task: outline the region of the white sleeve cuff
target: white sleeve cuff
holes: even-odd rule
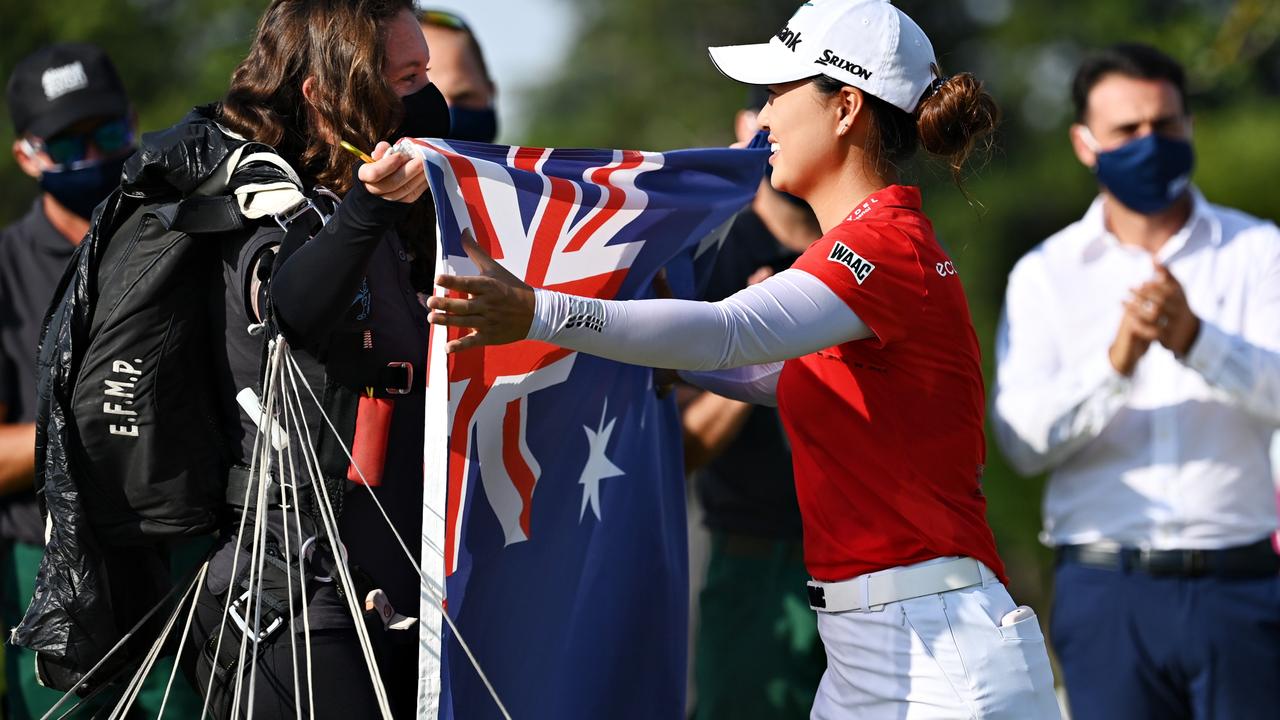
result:
[[[552,320],[554,301],[554,293],[540,288],[534,288],[535,306],[532,320],[526,338],[530,340],[547,340],[553,333]]]
[[[1085,439],[1097,437],[1127,402],[1133,383],[1132,378],[1122,374],[1115,369],[1106,353],[1099,353],[1085,363],[1078,378],[1083,397],[1075,412],[1067,415],[1051,426],[1049,446],[1067,448]]]
[[[1133,385],[1133,378],[1122,374],[1113,366],[1106,352],[1096,354],[1095,359],[1089,362],[1084,369],[1087,387],[1096,387],[1096,391],[1092,393],[1092,401],[1086,401],[1082,407],[1082,417],[1090,431],[1095,434],[1100,432],[1126,403]]]
[[[1093,355],[1082,364],[1079,379],[1079,387],[1098,390],[1089,393],[1105,397],[1127,395],[1133,384],[1133,377],[1122,375],[1112,364],[1107,352],[1101,352]]]
[[[1231,336],[1209,322],[1201,320],[1198,335],[1185,357],[1181,359],[1183,363],[1194,369],[1211,382],[1219,376],[1232,348]]]

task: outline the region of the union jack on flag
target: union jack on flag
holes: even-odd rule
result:
[[[444,344],[459,331],[433,325],[428,380],[422,561],[430,582],[421,610],[419,716],[439,718],[500,718],[499,710],[439,613],[439,596],[512,718],[646,718],[683,716],[686,677],[687,557],[681,432],[674,403],[655,394],[651,371],[531,341],[444,355]],[[476,273],[459,240],[465,229],[503,266],[533,286],[600,298],[651,298],[655,276],[664,267],[676,296],[691,296],[734,216],[750,201],[761,179],[767,150],[708,149],[656,152],[515,147],[414,139],[404,144],[422,153],[438,213],[438,272]]]

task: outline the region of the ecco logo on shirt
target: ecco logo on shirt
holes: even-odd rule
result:
[[[937,263],[935,268],[940,277],[946,278],[945,277],[957,275],[957,272],[952,261],[948,260],[948,261]]]
[[[775,36],[784,44],[787,49],[795,52],[798,45],[801,41],[801,33],[793,31],[787,26]]]
[[[51,101],[68,93],[88,87],[88,79],[80,60],[66,65],[48,69],[41,76],[42,87],[46,96],[46,100]]]
[[[841,264],[850,270],[859,285],[863,283],[875,268],[875,265],[863,258],[841,242],[837,241],[833,246],[827,260]]]
[[[835,55],[832,50],[828,49],[823,51],[822,55],[816,63],[820,65],[827,65],[848,71],[854,75],[866,79],[870,79],[873,73],[869,70],[858,64]]]

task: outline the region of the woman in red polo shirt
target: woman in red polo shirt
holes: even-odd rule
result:
[[[913,21],[886,1],[816,0],[806,3],[768,44],[710,49],[720,71],[737,80],[769,87],[770,101],[758,118],[773,144],[773,186],[807,200],[825,233],[791,268],[716,304],[675,300],[601,301],[527,287],[470,242],[468,249],[484,276],[439,278],[440,286],[469,294],[469,299],[431,298],[432,323],[475,328],[474,332],[450,343],[450,351],[529,338],[629,363],[680,369],[687,380],[724,395],[779,407],[792,445],[812,603],[828,656],[828,667],[814,700],[813,717],[1059,718],[1044,641],[1034,613],[1009,599],[982,495],[984,395],[979,350],[956,268],[937,243],[917,188],[895,184],[897,166],[920,146],[947,159],[957,177],[974,144],[993,129],[999,110],[971,74],[939,79],[930,41]]]

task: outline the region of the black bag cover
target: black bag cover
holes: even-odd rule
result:
[[[47,514],[48,540],[31,602],[12,642],[37,652],[41,682],[56,689],[85,691],[80,680],[171,588],[163,541],[212,531],[224,501],[227,453],[216,423],[206,316],[209,293],[218,269],[218,243],[229,232],[249,232],[231,196],[209,197],[191,195],[243,142],[216,127],[209,109],[199,109],[174,128],[145,136],[141,148],[126,164],[121,187],[96,209],[90,229],[62,280],[45,323],[38,358],[36,488]],[[94,676],[102,682],[137,652],[123,651]]]
[[[96,291],[86,329],[88,342],[71,382],[71,457],[84,509],[96,536],[104,545],[125,546],[144,544],[169,537],[207,533],[214,527],[222,501],[227,460],[217,421],[210,363],[207,304],[214,272],[218,269],[216,236],[192,235],[173,229],[163,212],[175,206],[143,204],[100,247],[92,278]]]

